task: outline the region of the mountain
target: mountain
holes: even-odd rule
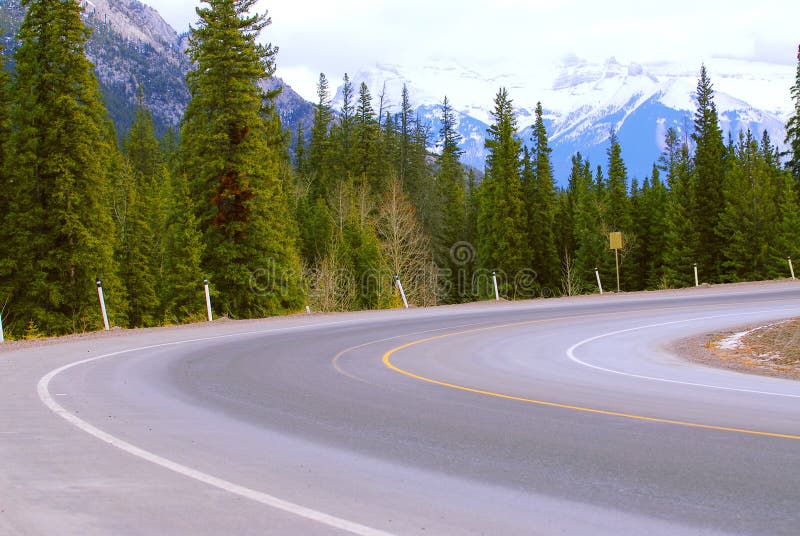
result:
[[[86,46],[86,55],[94,65],[109,113],[119,133],[127,132],[135,115],[139,87],[143,88],[144,102],[152,114],[157,133],[162,134],[170,127],[177,127],[189,100],[185,77],[191,65],[185,53],[187,35],[178,33],[161,18],[157,11],[136,0],[82,0],[86,24],[92,28],[92,34]],[[301,120],[307,123],[312,115],[312,107],[279,79],[272,79],[264,83],[265,89],[284,88],[275,102],[285,126],[295,125]],[[3,0],[0,4],[0,28],[3,43],[9,55],[16,46],[15,35],[24,18],[24,11],[19,0]]]
[[[513,99],[522,141],[529,142],[535,104],[541,100],[550,140],[555,177],[563,185],[567,181],[571,157],[578,151],[595,165],[605,165],[607,144],[611,128],[617,132],[630,177],[645,178],[662,150],[665,131],[672,126],[685,135],[691,134],[694,109],[693,97],[700,66],[669,63],[622,64],[612,58],[597,64],[575,57],[566,57],[559,65],[489,73],[446,60],[416,65],[377,64],[350,75],[354,87],[365,81],[377,101],[382,92],[389,111],[397,111],[403,84],[408,85],[411,102],[431,134],[431,150],[436,151],[435,140],[441,127],[440,104],[446,94],[456,112],[457,128],[462,137],[463,162],[482,171],[486,154],[484,140],[496,91],[505,86]],[[152,113],[159,134],[178,124],[189,98],[184,79],[190,64],[184,52],[187,35],[179,35],[153,9],[136,0],[84,0],[86,22],[94,29],[86,51],[95,66],[109,111],[119,131],[126,132],[135,112],[138,86],[144,89],[144,101]],[[794,82],[795,67],[731,59],[714,59],[706,65],[716,90],[715,100],[724,132],[734,135],[747,127],[759,134],[766,129],[775,144],[782,146],[792,105],[789,91]],[[308,136],[313,118],[313,106],[277,77],[263,83],[266,89],[284,88],[275,102],[285,128],[295,129],[300,122]],[[14,36],[24,15],[19,0],[1,0],[0,5],[0,26],[4,46],[14,49]],[[334,109],[341,105],[341,86],[334,99]]]
[[[482,170],[486,154],[483,144],[486,129],[490,123],[494,96],[500,86],[507,87],[513,99],[522,141],[529,142],[536,102],[541,100],[550,141],[556,179],[562,184],[566,184],[572,156],[578,151],[595,165],[605,165],[607,144],[611,128],[617,132],[630,177],[642,179],[649,174],[663,148],[664,133],[671,126],[687,136],[692,131],[695,106],[693,97],[701,64],[688,67],[674,64],[624,65],[611,58],[600,65],[571,57],[547,71],[486,75],[453,63],[439,63],[419,67],[379,64],[351,76],[354,86],[364,81],[371,88],[383,88],[390,102],[398,103],[403,83],[407,84],[411,101],[416,104],[419,117],[427,124],[434,140],[440,127],[440,103],[446,93],[457,113],[457,128],[462,137],[463,161]],[[785,137],[785,125],[792,110],[789,90],[794,81],[794,67],[720,58],[707,66],[716,90],[715,100],[723,131],[734,136],[748,128],[757,133],[767,130],[773,142],[781,146]]]

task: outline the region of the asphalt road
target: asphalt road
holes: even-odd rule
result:
[[[800,285],[796,281],[658,292],[333,315],[306,315],[247,322],[219,322],[182,328],[146,330],[0,353],[0,534],[116,535],[161,534],[221,535],[236,534],[799,534],[800,525],[800,383],[700,366],[673,355],[668,346],[682,337],[800,315]]]

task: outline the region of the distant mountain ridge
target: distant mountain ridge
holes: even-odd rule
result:
[[[407,84],[412,102],[418,104],[417,112],[435,139],[440,127],[440,103],[445,94],[435,94],[435,88],[456,88],[446,93],[456,111],[457,129],[462,136],[463,162],[482,169],[487,154],[483,144],[495,95],[500,86],[508,87],[517,115],[520,140],[529,143],[535,103],[541,100],[552,151],[552,159],[556,178],[562,185],[566,183],[573,155],[578,151],[594,165],[607,165],[606,152],[611,129],[616,130],[630,177],[642,180],[649,175],[662,150],[666,129],[673,127],[686,136],[692,133],[695,105],[693,100],[700,64],[694,70],[672,64],[622,65],[612,58],[599,65],[573,57],[554,67],[550,73],[536,73],[551,84],[535,91],[535,82],[513,74],[483,77],[472,70],[453,64],[428,65],[414,68],[380,64],[351,75],[354,84],[366,83],[371,88],[385,88],[388,95],[398,100],[403,83]],[[774,144],[782,147],[785,136],[785,125],[791,111],[790,89],[794,81],[794,68],[786,66],[731,60],[715,60],[709,71],[716,90],[715,99],[723,131],[735,135],[749,128],[760,137],[763,130],[768,132]],[[769,107],[775,101],[783,105]],[[335,103],[342,98],[338,91]]]
[[[365,81],[374,97],[385,87],[386,96],[396,112],[403,83],[408,85],[412,104],[430,132],[432,151],[441,125],[440,104],[446,93],[456,112],[457,128],[462,137],[463,162],[482,171],[486,155],[484,141],[496,92],[501,86],[508,87],[517,114],[520,139],[528,143],[536,101],[542,101],[556,179],[563,185],[567,181],[571,157],[578,151],[594,165],[606,165],[606,151],[610,130],[616,130],[631,179],[648,176],[663,147],[664,133],[671,126],[686,136],[691,133],[694,109],[693,99],[700,63],[690,67],[666,63],[644,65],[619,63],[612,58],[598,65],[572,56],[544,71],[486,74],[449,61],[411,66],[380,64],[350,74],[354,87]],[[191,64],[184,53],[187,36],[179,34],[163,20],[157,11],[136,0],[83,0],[87,22],[94,30],[86,54],[95,65],[108,109],[119,131],[126,132],[135,113],[138,88],[142,85],[145,105],[151,110],[159,134],[178,125],[190,97],[184,81]],[[794,81],[794,67],[743,61],[715,59],[708,67],[716,92],[715,98],[723,130],[734,135],[748,127],[759,135],[766,129],[775,144],[782,146],[785,136],[785,125],[792,110],[789,90]],[[313,121],[313,106],[278,78],[265,81],[265,88],[284,87],[275,104],[285,127],[294,131],[301,122],[307,136]],[[24,15],[19,0],[4,0],[0,6],[0,23],[5,47],[13,49],[15,33]],[[334,108],[341,105],[341,87],[334,98]],[[334,81],[337,73],[326,73]]]

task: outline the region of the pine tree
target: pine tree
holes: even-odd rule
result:
[[[354,142],[353,135],[355,115],[354,92],[353,86],[349,76],[345,73],[342,88],[342,105],[337,121],[333,126],[331,135],[334,153],[333,157],[334,175],[340,179],[353,173],[353,158],[352,154]]]
[[[800,46],[798,46],[796,77],[795,82],[791,89],[791,94],[794,105],[793,113],[786,126],[786,137],[785,142],[789,149],[788,152],[789,159],[785,165],[794,180],[797,191],[800,192]]]
[[[575,252],[575,270],[586,288],[596,288],[595,268],[600,270],[602,280],[606,281],[607,286],[611,280],[613,265],[609,263],[608,240],[608,226],[604,219],[606,211],[604,178],[599,167],[595,178],[591,171],[591,164],[578,153],[573,159],[570,181],[575,206],[574,225],[574,235],[577,248]]]
[[[692,216],[695,224],[698,241],[698,247],[695,253],[699,266],[709,279],[717,280],[721,272],[722,248],[722,240],[717,233],[717,229],[724,202],[723,195],[726,150],[723,141],[716,108],[713,88],[704,64],[700,73],[695,97],[697,107],[694,118],[694,130],[692,137],[695,146],[694,161],[695,185],[695,211]]]
[[[198,320],[203,318],[204,308],[204,291],[202,286],[204,275],[201,265],[204,252],[202,236],[196,216],[194,204],[191,199],[188,181],[183,174],[179,174],[171,182],[171,192],[168,198],[170,202],[165,230],[163,283],[160,297],[164,313],[164,320],[168,323],[178,323],[189,320]]]
[[[777,202],[778,216],[775,236],[770,245],[770,276],[775,277],[786,277],[789,273],[787,258],[791,258],[797,267],[800,256],[800,200],[792,176],[788,170],[778,176],[777,189]]]
[[[767,162],[750,130],[745,133],[740,133],[739,141],[735,148],[731,168],[725,176],[724,207],[721,214],[717,231],[722,243],[722,279],[730,281],[758,280],[767,276],[769,261],[769,245],[774,235],[774,225],[777,215],[773,182]]]
[[[384,182],[383,175],[378,167],[377,161],[379,150],[379,128],[372,105],[372,97],[366,84],[362,82],[359,88],[359,93],[354,120],[353,131],[354,142],[353,155],[353,174],[369,184],[373,193],[377,194],[383,190]]]
[[[681,287],[693,284],[692,266],[696,258],[698,239],[697,231],[691,218],[695,212],[695,185],[691,159],[687,142],[680,140],[677,131],[673,128],[669,128],[665,137],[665,148],[659,160],[659,168],[666,173],[669,192],[665,216],[666,226],[663,280],[658,287]],[[702,277],[706,275],[701,271]]]
[[[196,68],[186,76],[191,97],[182,126],[184,168],[191,181],[192,196],[197,205],[198,222],[205,244],[203,265],[218,296],[216,306],[220,312],[237,317],[257,317],[296,309],[302,306],[304,295],[300,281],[301,273],[297,244],[297,230],[291,214],[284,186],[286,175],[286,143],[273,102],[275,94],[264,94],[256,83],[273,75],[275,49],[270,45],[256,44],[257,37],[271,21],[265,14],[249,14],[256,0],[210,0],[209,7],[196,10],[200,19],[190,36],[188,53]]]
[[[552,151],[549,146],[547,132],[544,123],[542,106],[540,101],[536,107],[532,136],[531,175],[526,182],[526,201],[528,213],[528,237],[531,254],[530,266],[537,272],[540,285],[551,290],[558,289],[560,282],[560,264],[556,244],[555,231],[556,227],[555,220],[557,209],[557,196],[550,156]]]
[[[6,176],[6,153],[7,143],[10,136],[10,117],[11,95],[11,85],[10,78],[6,69],[6,58],[4,52],[4,47],[0,43],[0,186],[0,225],[3,225],[3,218],[8,210],[8,188]],[[0,300],[4,294],[2,288],[0,288]]]
[[[31,322],[43,333],[56,334],[95,329],[102,325],[94,280],[101,276],[106,290],[108,309],[112,322],[124,321],[124,292],[117,278],[113,255],[113,227],[107,202],[109,193],[108,176],[109,158],[117,149],[92,66],[83,52],[89,33],[81,19],[81,8],[76,1],[50,0],[22,0],[27,13],[19,32],[20,45],[15,54],[16,68],[11,115],[13,133],[8,143],[9,203],[2,237],[10,262],[4,265],[0,274],[3,286],[11,291],[9,307],[14,315],[4,320],[11,333],[22,333]]]
[[[655,289],[662,286],[665,274],[664,261],[666,248],[668,191],[661,179],[661,169],[655,164],[652,170],[652,177],[648,188],[643,189],[642,208],[644,215],[644,224],[635,224],[636,228],[642,229],[642,238],[640,242],[641,259],[642,259],[643,288]]]
[[[446,95],[442,104],[442,126],[439,133],[439,145],[441,152],[438,161],[438,171],[436,179],[438,190],[438,205],[441,216],[439,231],[434,237],[434,257],[438,266],[442,268],[446,276],[443,280],[444,287],[447,291],[444,301],[454,303],[461,301],[466,297],[463,286],[460,282],[464,280],[465,264],[471,262],[472,258],[464,258],[456,255],[459,246],[470,247],[463,244],[466,240],[466,186],[464,169],[459,160],[463,152],[459,146],[460,136],[457,131],[454,113]]]
[[[151,114],[144,108],[143,96],[140,92],[138,109],[130,131],[123,141],[123,149],[127,162],[119,166],[121,194],[125,197],[124,202],[119,204],[120,208],[124,207],[124,213],[118,211],[120,228],[120,235],[118,240],[120,273],[126,288],[129,301],[129,321],[132,326],[150,326],[160,321],[163,315],[157,295],[163,272],[163,230],[166,224],[166,200],[170,194],[166,167],[163,163],[160,146],[155,134]]]
[[[320,73],[317,89],[318,102],[314,105],[314,121],[309,142],[307,167],[310,178],[312,197],[320,197],[325,200],[333,187],[333,179],[330,167],[331,161],[331,144],[330,131],[333,119],[333,113],[330,102],[328,81],[325,75]]]
[[[520,161],[521,143],[516,137],[516,119],[511,100],[506,89],[501,87],[495,98],[495,105],[492,115],[493,122],[487,131],[486,147],[489,151],[484,179],[480,186],[477,224],[478,240],[477,248],[480,265],[487,273],[497,269],[503,293],[512,297],[529,295],[531,289],[522,281],[531,270],[526,265],[528,248],[527,239],[527,216],[520,174]],[[489,288],[481,291],[489,295]]]

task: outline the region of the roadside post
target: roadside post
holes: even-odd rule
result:
[[[622,232],[609,232],[610,249],[614,250],[615,254],[616,273],[617,281],[617,292],[620,293],[620,278],[619,255],[619,249],[622,249],[623,245],[622,236]]]
[[[493,284],[495,296],[495,300],[499,302],[499,292],[496,273],[496,270],[493,270],[492,273]]]
[[[401,282],[399,276],[399,274],[395,274],[395,281],[398,289],[401,295],[403,303],[405,308],[408,309],[409,307],[405,293]]]
[[[795,275],[793,267],[793,265],[791,257],[787,257],[790,270],[791,278],[792,280],[796,280]],[[0,326],[1,328],[1,324]]]
[[[207,313],[207,317],[209,322],[213,321],[212,311],[210,298],[209,285],[208,279],[204,277],[204,289],[206,305]]]
[[[0,343],[3,343],[4,341],[4,335],[2,321],[2,312],[0,312]]]
[[[107,332],[110,329],[106,308],[104,300],[104,296],[101,279],[98,278],[96,281],[98,296],[102,315],[104,324],[104,328]]]
[[[695,287],[699,287],[699,283],[698,272],[697,263],[693,263],[693,267],[695,283]]]
[[[599,273],[599,270],[596,266],[594,269],[598,286],[600,294],[602,295],[603,294],[603,290]]]

